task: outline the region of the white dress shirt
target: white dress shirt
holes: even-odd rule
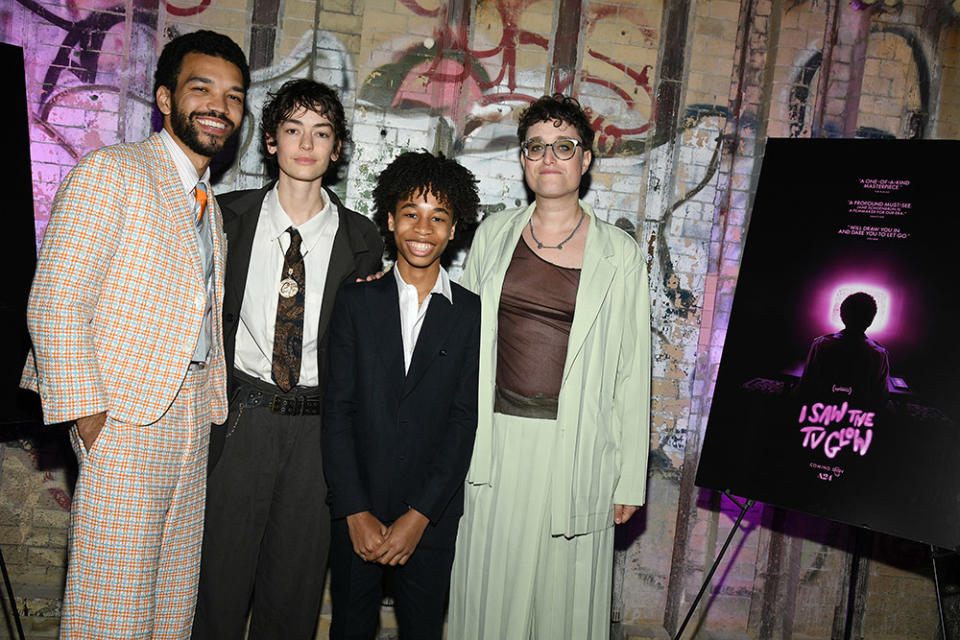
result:
[[[294,225],[280,204],[276,185],[264,198],[252,247],[235,345],[234,366],[244,373],[272,383],[273,344],[280,282],[283,278],[285,254],[290,245],[290,234],[285,231]],[[308,221],[297,228],[302,238],[301,250],[305,268],[305,306],[302,353],[298,387],[315,387],[319,385],[319,377],[317,351],[318,345],[319,320],[328,268],[334,239],[339,225],[339,210],[324,193],[325,204],[322,209]]]
[[[195,225],[205,283],[206,299],[197,302],[204,305],[204,315],[192,360],[198,362],[208,362],[212,338],[213,316],[215,293],[214,289],[213,230],[211,216],[207,215],[211,206],[211,201],[214,195],[209,183],[210,171],[208,166],[202,176],[198,175],[196,169],[181,147],[176,143],[171,135],[166,129],[161,129],[160,136],[168,152],[190,202],[194,202],[194,190],[199,182],[203,182],[208,195],[206,211],[199,226]]]
[[[393,271],[398,289],[401,327],[404,355],[405,372],[408,372],[422,325],[433,294],[438,293],[444,296],[452,304],[452,291],[449,277],[445,269],[441,266],[437,278],[431,291],[420,306],[418,291],[415,285],[408,284],[403,279],[398,269],[394,266]]]

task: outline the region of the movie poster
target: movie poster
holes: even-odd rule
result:
[[[855,525],[949,548],[960,547],[960,305],[960,207],[953,190],[960,188],[955,162],[960,141],[772,139],[767,143],[698,471],[698,485]]]

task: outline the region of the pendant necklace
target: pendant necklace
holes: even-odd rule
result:
[[[285,298],[290,298],[296,295],[299,289],[297,283],[292,278],[288,277],[281,280],[279,294]]]
[[[564,245],[573,238],[581,227],[585,215],[582,208],[578,207],[580,213],[580,217],[577,224],[571,233],[563,240],[556,245],[552,246],[547,246],[538,240],[534,232],[532,221],[532,214],[529,222],[529,226],[532,239],[537,245],[537,249],[558,249],[562,250]]]
[[[284,251],[283,256],[284,267],[287,269],[287,277],[281,279],[279,291],[280,295],[285,298],[290,298],[296,296],[299,290],[299,287],[297,283],[293,278],[293,268],[289,264],[287,260],[286,254]],[[301,254],[301,261],[303,260],[303,256]]]

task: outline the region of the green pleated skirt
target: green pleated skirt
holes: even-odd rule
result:
[[[556,421],[519,417],[495,413],[493,423],[494,459],[490,485],[466,485],[464,517],[460,521],[451,585],[447,640],[604,640],[609,637],[612,577],[613,525],[597,532],[571,537],[550,535],[549,511],[551,455],[557,432]]]

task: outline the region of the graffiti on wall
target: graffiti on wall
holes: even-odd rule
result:
[[[546,59],[551,46],[550,33],[522,26],[534,0],[499,0],[483,2],[477,7],[473,43],[468,23],[450,20],[449,3],[430,10],[415,0],[402,0],[403,6],[416,16],[437,19],[432,36],[400,46],[396,58],[370,72],[360,86],[358,99],[384,109],[403,111],[422,109],[445,115],[454,125],[454,148],[463,149],[469,144],[468,138],[481,127],[510,120],[513,110],[535,100],[544,92],[544,64],[535,69],[523,64],[534,54],[541,62]],[[652,86],[654,62],[617,60],[590,42],[597,32],[613,23],[632,26],[620,28],[622,37],[635,39],[655,55],[656,35],[643,12],[634,8],[591,4],[585,17],[585,59],[577,75],[561,79],[555,89],[568,94],[576,78],[580,97],[598,135],[597,148],[604,154],[634,154],[642,152],[643,138],[649,130],[654,98]],[[550,24],[549,20],[538,20],[538,24]],[[493,135],[494,146],[500,141]]]
[[[177,35],[182,28],[174,20],[194,17],[207,9],[211,0],[184,0],[163,3],[162,10],[154,0],[135,0],[121,4],[114,0],[79,0],[60,6],[29,0],[16,0],[5,8],[2,25],[4,40],[22,46],[25,52],[33,168],[35,211],[38,243],[42,238],[53,197],[67,170],[89,151],[123,140],[144,138],[150,131],[153,108],[152,86],[157,48],[159,17],[163,16],[165,39]]]
[[[931,68],[919,36],[910,29],[897,26],[875,25],[871,27],[867,55],[875,59],[896,58],[908,61],[907,71],[902,78],[893,79],[901,84],[897,88],[898,99],[883,94],[882,114],[860,113],[859,121],[855,133],[856,138],[888,139],[924,137],[930,115],[931,95]],[[815,97],[823,61],[823,50],[816,49],[796,65],[787,103],[790,137],[807,137],[811,136],[812,108],[811,98]],[[819,135],[833,137],[845,135],[833,122],[827,121]],[[863,95],[875,90],[886,93],[886,89],[870,86],[876,81],[868,76],[857,90]],[[884,86],[892,80],[889,76],[884,76],[879,83]]]
[[[247,94],[246,107],[247,114],[244,120],[237,145],[236,162],[225,175],[218,189],[222,191],[233,189],[259,188],[265,181],[265,168],[261,150],[258,119],[269,93],[291,79],[308,77],[324,83],[338,91],[348,113],[355,94],[355,70],[353,60],[346,48],[336,35],[321,29],[304,31],[289,53],[269,66],[251,71],[251,85]],[[233,164],[234,157],[217,159]]]
[[[55,9],[32,0],[16,0],[25,11],[21,16],[22,32],[46,36],[51,31],[53,47],[41,45],[47,37],[25,38],[23,43],[30,66],[27,73],[33,81],[28,85],[37,92],[31,98],[32,122],[74,162],[88,151],[116,141],[130,130],[142,130],[148,126],[153,102],[151,92],[157,21],[157,3],[138,0],[129,7],[114,1],[86,0]],[[196,6],[184,7],[167,3],[164,8],[170,16],[187,16],[202,12],[210,0],[201,0]]]
[[[85,154],[103,146],[125,140],[142,139],[159,126],[152,93],[153,75],[160,42],[199,27],[182,21],[196,18],[210,7],[212,0],[180,0],[162,3],[162,9],[155,0],[141,0],[117,5],[116,0],[82,0],[56,8],[31,0],[17,0],[16,13],[6,16],[3,36],[6,41],[22,41],[28,63],[28,84],[38,243],[42,237],[54,193],[66,171]],[[355,91],[353,60],[338,38],[327,31],[306,29],[291,51],[269,67],[254,70],[248,100],[248,114],[233,156],[218,159],[215,169],[230,188],[258,188],[264,179],[255,121],[268,92],[292,77],[313,77],[339,90],[346,103],[351,104]],[[158,31],[161,21],[164,26],[162,35]],[[158,11],[164,12],[160,22]]]

